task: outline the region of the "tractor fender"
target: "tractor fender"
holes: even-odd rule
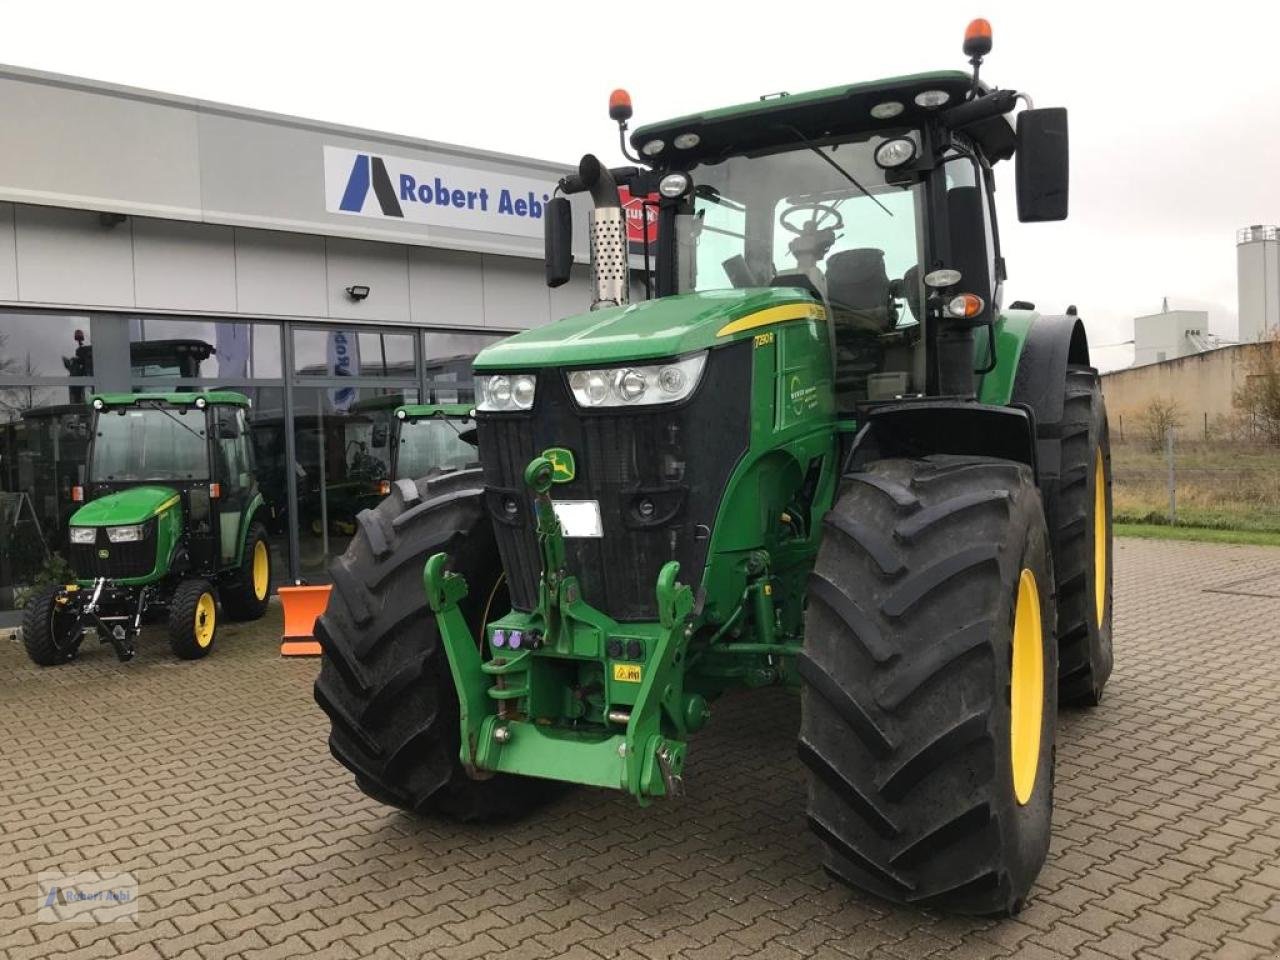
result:
[[[1028,405],[1034,412],[1038,423],[1044,425],[1058,423],[1062,417],[1067,367],[1071,365],[1090,365],[1086,333],[1082,321],[1076,316],[1049,316],[1041,315],[1032,322],[1027,332],[1015,375],[1011,403]]]
[[[1042,487],[1047,480],[1056,481],[1060,473],[1060,425],[1062,421],[1068,368],[1072,366],[1090,366],[1087,337],[1083,324],[1077,316],[1042,316],[1036,318],[1030,326],[1019,358],[1012,391],[1011,404],[1028,407],[1034,415],[1039,479]]]
[[[938,398],[888,404],[874,408],[865,417],[844,465],[844,472],[863,470],[872,461],[894,458],[915,459],[931,455],[988,456],[1027,464],[1038,477],[1035,436],[1035,417],[1026,407],[984,404],[971,400]]]
[[[266,503],[261,491],[256,491],[242,515],[238,535],[238,542],[235,563],[236,568],[241,566],[244,560],[245,540],[248,531],[251,525],[266,508]]]

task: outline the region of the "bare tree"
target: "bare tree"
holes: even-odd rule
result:
[[[1182,425],[1183,415],[1177,400],[1172,397],[1155,397],[1148,404],[1139,418],[1139,424],[1144,442],[1152,452],[1161,452],[1164,448],[1168,431]]]
[[[1248,362],[1245,382],[1233,395],[1233,404],[1249,425],[1251,432],[1264,438],[1269,443],[1280,444],[1280,331],[1269,339],[1256,345]]]

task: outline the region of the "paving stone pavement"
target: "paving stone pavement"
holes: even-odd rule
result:
[[[327,722],[310,698],[317,661],[277,658],[278,619],[224,629],[214,656],[195,664],[174,661],[160,635],[145,641],[135,662],[120,665],[106,646],[58,669],[35,669],[15,643],[0,642],[0,957],[25,958],[289,957],[598,958],[866,957],[885,958],[1251,958],[1280,956],[1280,599],[1263,591],[1214,588],[1280,576],[1280,550],[1126,540],[1117,542],[1117,667],[1102,707],[1060,717],[1054,839],[1031,906],[1011,921],[974,920],[898,908],[836,885],[816,867],[816,845],[803,823],[804,775],[794,753],[798,700],[782,690],[726,699],[691,751],[685,799],[642,810],[616,795],[582,789],[513,826],[479,827],[417,820],[364,798],[326,751]],[[139,880],[137,924],[37,923],[38,871],[130,870]]]

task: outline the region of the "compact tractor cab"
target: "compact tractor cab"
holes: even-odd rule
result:
[[[237,393],[106,394],[93,397],[86,483],[73,489],[73,499],[83,503],[70,519],[68,557],[78,581],[51,587],[33,597],[24,616],[24,644],[33,662],[51,666],[74,658],[88,630],[113,647],[121,661],[132,659],[140,625],[158,613],[167,618],[171,649],[182,659],[197,659],[209,653],[216,636],[219,611],[232,620],[258,620],[267,608],[271,572],[263,498],[258,488],[247,420],[248,399]]]
[[[390,478],[382,493],[390,493],[390,481],[415,480],[437,472],[458,470],[479,465],[473,404],[415,404],[398,406],[394,415],[391,451]]]
[[[1105,413],[1080,320],[1002,303],[1005,270],[992,198],[999,164],[1013,158],[1021,220],[1058,221],[1067,215],[1066,111],[1031,109],[1029,96],[978,81],[991,27],[975,20],[964,41],[974,71],[929,73],[753,102],[641,127],[630,136],[634,165],[610,169],[589,154],[558,192],[591,194],[592,309],[490,346],[475,359],[480,468],[400,489],[359,519],[360,532],[334,568],[335,591],[318,631],[326,652],[315,695],[332,720],[331,750],[370,795],[406,808],[474,818],[523,812],[559,781],[623,790],[642,803],[680,793],[690,742],[725,691],[781,684],[802,690],[799,755],[810,775],[807,814],[832,874],[891,899],[985,914],[1019,910],[1048,852],[1057,703],[1096,703],[1111,668],[1110,470]],[[547,206],[547,281],[563,283],[571,266],[568,199],[558,195]],[[629,257],[619,185],[657,213],[656,247]],[[625,132],[630,100],[617,91],[609,111]],[[409,594],[423,560],[425,596]]]

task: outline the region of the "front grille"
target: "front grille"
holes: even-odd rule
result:
[[[478,428],[487,499],[515,609],[529,612],[536,604],[540,559],[532,517],[532,500],[523,483],[523,470],[534,457],[553,445],[571,450],[577,463],[575,480],[552,488],[556,500],[597,500],[600,505],[604,536],[600,539],[566,539],[568,570],[579,579],[586,601],[619,621],[653,620],[657,617],[655,587],[660,568],[671,559],[681,562],[680,580],[698,591],[714,521],[728,478],[748,446],[752,348],[749,340],[712,351],[696,394],[684,404],[672,407],[617,409],[602,413],[582,412],[574,403],[561,369],[539,370],[536,407],[529,415],[479,415]],[[647,515],[639,509],[646,502],[653,507]]]
[[[154,520],[145,523],[143,540],[126,543],[109,543],[105,526],[98,528],[96,541],[93,545],[71,544],[69,562],[79,579],[95,579],[102,577],[121,579],[147,576],[152,572],[156,564],[156,525]],[[106,550],[107,557],[100,556],[98,552]]]

